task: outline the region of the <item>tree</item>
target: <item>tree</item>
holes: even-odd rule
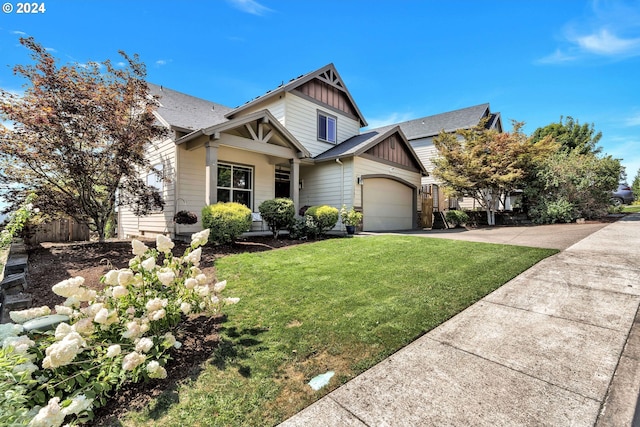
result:
[[[640,200],[640,169],[639,169],[636,174],[632,183],[632,190],[635,196],[636,200]]]
[[[576,151],[581,154],[594,153],[601,153],[601,148],[596,146],[602,137],[602,132],[595,132],[593,124],[589,125],[586,124],[580,125],[578,121],[573,119],[571,116],[567,116],[566,120],[561,116],[559,123],[553,123],[535,130],[531,138],[532,142],[536,142],[550,136],[554,138],[559,143],[561,151]]]
[[[476,200],[486,211],[489,225],[495,224],[495,212],[501,202],[504,207],[507,194],[523,185],[534,164],[558,149],[550,136],[532,143],[522,131],[523,123],[513,121],[513,132],[505,133],[486,129],[483,122],[471,129],[459,130],[455,134],[442,132],[433,140],[439,156],[434,159],[434,176],[442,182],[448,194],[455,196],[468,196]]]
[[[154,141],[164,136],[166,131],[156,125],[153,113],[158,104],[150,94],[145,80],[146,70],[136,54],[132,57],[120,52],[127,65],[117,69],[108,60],[101,63],[77,64],[58,66],[55,59],[32,38],[21,38],[20,43],[29,49],[35,65],[16,65],[13,72],[28,81],[24,95],[19,96],[0,89],[0,118],[14,123],[13,130],[0,125],[0,180],[5,198],[15,207],[29,192],[36,192],[38,208],[48,213],[65,214],[81,222],[87,223],[104,240],[106,225],[115,208],[117,195],[119,204],[130,205],[136,214],[143,215],[155,207],[164,205],[158,190],[147,185],[141,177],[153,172],[144,155],[146,147]]]
[[[535,174],[525,189],[524,194],[529,209],[529,215],[536,223],[570,222],[580,217],[593,218],[606,214],[612,189],[617,187],[620,170],[620,161],[609,156],[601,156],[594,153],[581,154],[577,149],[573,151],[561,151],[549,157],[539,164]]]

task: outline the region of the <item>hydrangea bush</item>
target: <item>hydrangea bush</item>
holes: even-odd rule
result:
[[[167,373],[164,367],[170,357],[169,350],[181,347],[172,332],[185,314],[206,312],[212,314],[218,313],[224,303],[238,303],[238,298],[222,298],[220,294],[227,283],[212,283],[199,268],[203,245],[209,240],[209,229],[193,235],[191,245],[180,258],[172,255],[173,242],[165,236],[158,236],[155,250],[136,240],[131,241],[134,257],[129,263],[129,268],[109,271],[101,280],[105,286],[101,292],[86,288],[82,277],[70,278],[55,285],[52,289],[56,294],[66,298],[65,304],[55,306],[55,313],[68,316],[69,321],[61,323],[51,332],[27,334],[21,323],[52,313],[47,306],[9,313],[15,324],[0,325],[0,373],[3,379],[0,383],[0,395],[4,397],[0,406],[0,425],[59,426],[66,421],[74,424],[90,421],[93,417],[92,409],[104,405],[110,393],[126,382],[165,378]]]

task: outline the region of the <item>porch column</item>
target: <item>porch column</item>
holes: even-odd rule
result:
[[[300,160],[297,158],[293,158],[289,160],[291,166],[290,181],[290,192],[291,198],[294,204],[294,208],[296,213],[296,216],[299,211],[299,185],[300,177],[299,168]]]
[[[206,161],[205,195],[205,203],[208,205],[217,203],[217,173],[218,151],[219,143],[213,141],[209,141],[205,143]]]

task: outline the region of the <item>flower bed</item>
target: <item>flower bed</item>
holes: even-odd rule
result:
[[[5,397],[0,409],[0,425],[60,426],[65,422],[85,422],[93,419],[92,409],[105,404],[109,395],[126,383],[166,377],[165,365],[171,349],[181,346],[172,333],[184,316],[193,312],[218,313],[224,303],[236,303],[237,299],[220,297],[226,282],[212,284],[199,268],[202,246],[207,242],[209,230],[194,235],[191,244],[182,257],[172,256],[173,242],[164,236],[158,236],[156,249],[151,249],[135,239],[132,243],[134,257],[129,263],[129,268],[109,271],[102,279],[105,287],[101,292],[84,287],[82,277],[71,278],[54,285],[53,291],[67,300],[54,308],[57,313],[68,316],[69,321],[58,324],[55,330],[43,333],[26,333],[22,324],[35,317],[50,314],[48,306],[10,313],[15,323],[0,327],[0,370],[5,380],[0,391]]]

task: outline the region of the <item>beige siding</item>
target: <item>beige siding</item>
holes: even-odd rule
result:
[[[202,229],[201,216],[201,211],[205,204],[206,192],[205,180],[206,176],[205,163],[205,148],[202,147],[192,151],[188,151],[181,148],[179,154],[178,203],[178,210],[188,210],[198,213],[199,223],[192,225],[178,225],[177,233],[183,234],[195,232]],[[220,148],[218,150],[218,161],[222,163],[229,163],[254,167],[253,198],[253,212],[258,212],[258,206],[265,200],[273,198],[275,194],[274,178],[275,174],[275,165],[270,162],[267,156],[224,146],[224,139],[222,139]],[[259,229],[261,224],[254,224],[254,229]]]
[[[342,166],[334,161],[321,163],[311,166],[301,167],[301,179],[304,184],[304,188],[300,190],[300,206],[329,205],[340,209],[343,204],[351,207],[353,198],[354,184],[352,161],[344,158]],[[344,170],[344,180],[343,177],[343,168]]]
[[[285,126],[310,152],[313,157],[314,157],[333,147],[335,145],[317,140],[317,114],[318,110],[323,111],[330,115],[337,117],[337,142],[340,143],[353,136],[359,134],[359,122],[345,115],[340,114],[329,108],[324,108],[320,105],[302,98],[291,93],[287,93],[285,98],[286,102],[285,108],[286,114]]]
[[[419,173],[393,167],[389,165],[357,157],[355,165],[355,180],[359,176],[365,175],[380,174],[393,176],[404,180],[412,184],[419,189],[421,185],[421,177]],[[359,185],[355,185],[355,193],[356,206],[361,206],[362,200],[362,187]],[[417,199],[416,201],[418,210],[421,210],[421,203],[420,194],[417,194]]]
[[[270,99],[259,103],[251,107],[234,117],[234,118],[241,117],[248,115],[255,112],[267,109],[273,114],[275,118],[279,120],[281,124],[285,125],[285,107],[284,94],[281,98],[277,99]]]
[[[169,234],[173,233],[173,220],[175,200],[176,164],[175,157],[175,145],[172,139],[168,139],[163,141],[152,144],[147,148],[147,157],[152,165],[162,164],[164,178],[163,189],[163,198],[165,202],[165,206],[163,211],[155,212],[149,215],[138,217],[133,214],[129,208],[125,207],[120,207],[119,212],[119,227],[123,237],[145,235],[154,236],[158,234]],[[145,180],[147,175],[145,173],[140,176]]]

